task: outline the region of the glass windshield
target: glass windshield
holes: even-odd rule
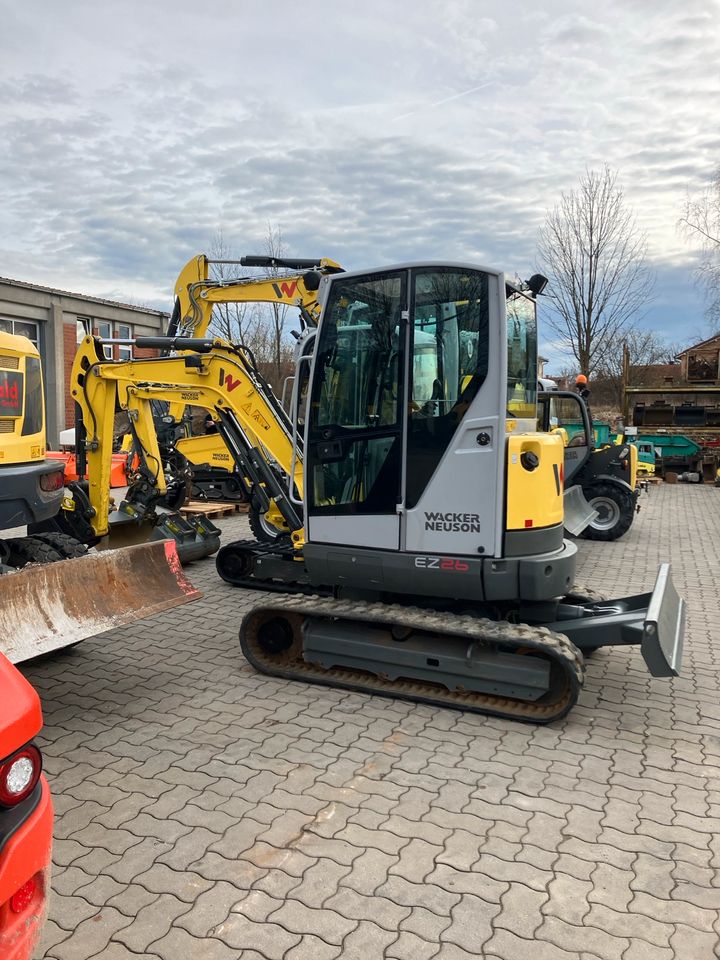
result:
[[[309,506],[316,512],[394,514],[400,491],[400,468],[403,379],[401,324],[406,302],[405,274],[380,274],[334,281],[318,336],[319,340],[315,362],[308,432],[308,462],[311,482],[307,487]]]
[[[323,325],[319,353],[316,362],[321,368],[315,381],[313,394],[314,424],[319,427],[332,425],[348,429],[380,427],[398,424],[399,410],[399,327],[401,316],[401,296],[402,278],[398,275],[386,275],[376,279],[365,279],[357,283],[338,281],[334,284]]]
[[[477,271],[445,267],[418,269],[414,275],[413,292],[411,384],[407,449],[406,503],[410,507],[417,505],[462,419],[465,412],[486,378],[488,369],[489,317],[488,275]]]
[[[22,436],[28,436],[37,434],[43,431],[44,415],[41,361],[34,357],[27,357],[26,362],[25,409],[22,430]]]
[[[507,343],[508,365],[507,397],[508,415],[520,419],[536,417],[537,384],[537,346],[536,305],[533,299],[519,292],[513,292],[508,296],[506,309],[507,323]]]

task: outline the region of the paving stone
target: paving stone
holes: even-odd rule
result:
[[[448,928],[452,920],[451,915],[441,916],[423,907],[413,906],[407,916],[400,922],[399,929],[413,934],[423,940],[438,945],[441,933]]]
[[[267,874],[267,868],[257,866],[253,863],[245,859],[235,860],[229,860],[216,853],[209,852],[190,865],[192,872],[199,875],[209,881],[219,881],[224,880],[232,884],[239,890],[249,891],[253,885]]]
[[[87,847],[102,847],[110,853],[120,856],[132,847],[136,846],[141,842],[141,838],[124,829],[116,829],[107,827],[104,820],[100,822],[92,822],[76,834],[74,839],[84,845],[87,853]]]
[[[161,820],[142,813],[123,823],[125,830],[139,838],[149,837],[171,845],[176,843],[179,838],[189,833],[192,828],[169,819]]]
[[[152,951],[165,960],[193,960],[200,957],[204,960],[238,960],[238,949],[242,949],[242,956],[244,960],[246,952],[242,945],[230,946],[217,939],[205,938],[201,943],[182,928],[172,927],[167,935],[155,941],[151,946]],[[247,960],[255,960],[250,956]]]
[[[299,943],[295,946],[285,955],[284,960],[335,960],[343,955],[342,950],[343,948],[336,945],[326,943],[319,938],[309,935],[302,937]]]
[[[53,892],[50,899],[50,903],[56,899],[62,903],[62,910],[57,913],[57,922],[60,927],[72,931],[84,921],[93,916],[97,915],[99,911],[97,907],[81,897],[72,895],[56,896]]]
[[[408,932],[404,932],[386,949],[385,956],[388,960],[430,960],[434,957],[439,957],[438,950],[439,944],[427,940]]]
[[[653,856],[649,854],[639,853],[632,866],[633,876],[630,881],[630,887],[632,891],[641,891],[661,899],[668,899],[675,886],[673,875],[674,861],[670,861]],[[614,906],[608,902],[607,906]]]
[[[378,895],[393,901],[398,904],[411,907],[420,906],[440,916],[449,916],[452,908],[461,898],[460,893],[451,893],[432,883],[412,884],[397,876],[391,876],[377,891]]]
[[[333,896],[325,902],[324,907],[329,910],[333,910],[349,920],[368,920],[387,930],[397,930],[400,924],[411,912],[411,908],[399,905],[390,900],[376,894],[370,897],[366,897],[347,887],[343,887]]]
[[[675,954],[671,947],[661,948],[641,940],[631,940],[629,949],[623,954],[623,960],[684,960],[680,954]]]
[[[176,870],[187,870],[191,864],[200,859],[207,852],[210,847],[219,845],[222,839],[221,835],[201,827],[197,827],[178,839],[169,850],[161,854],[158,858],[158,862],[165,864]]]
[[[491,937],[493,932],[493,921],[501,911],[501,905],[493,904],[464,893],[460,902],[451,909],[452,924],[441,934],[441,941],[457,945],[472,955],[478,956],[482,955],[483,947]]]
[[[361,894],[368,896],[372,894],[387,880],[390,868],[399,861],[399,857],[386,854],[379,850],[369,848],[352,862],[352,868],[340,881],[340,885],[347,886]]]
[[[156,900],[141,909],[129,925],[115,934],[115,940],[121,942],[134,953],[141,953],[147,950],[150,944],[168,933],[175,920],[188,912],[188,904],[168,894],[161,894]]]
[[[333,911],[325,909],[312,909],[307,907],[299,901],[290,899],[283,903],[281,907],[271,915],[271,925],[280,924],[286,931],[290,931],[295,934],[312,934],[332,944],[340,945],[349,932],[357,927],[357,921],[349,920]]]
[[[501,911],[494,919],[493,924],[496,929],[505,928],[522,937],[532,941],[536,929],[543,923],[543,915],[541,911],[553,902],[553,885],[557,882],[557,878],[549,885],[550,901],[547,894],[534,891],[521,884],[511,884],[502,896],[500,901]]]
[[[340,885],[345,878],[353,872],[350,866],[335,863],[331,860],[321,859],[309,866],[304,873],[301,880],[296,877],[292,878],[294,882],[291,891],[291,897],[298,900],[308,907],[318,909],[324,906],[326,901],[338,894],[341,889]]]
[[[370,957],[385,957],[385,951],[397,937],[397,931],[388,931],[373,923],[363,920],[345,939],[342,946],[342,960],[366,960]]]
[[[700,908],[713,910],[717,908],[718,898],[720,895],[717,887],[703,886],[698,885],[684,881],[679,881],[671,893],[671,899],[691,904]]]
[[[174,925],[181,927],[189,933],[200,940],[214,936],[214,930],[227,919],[230,913],[241,901],[246,896],[246,892],[229,883],[220,881],[214,884],[207,890],[198,896],[190,908],[185,903],[185,910],[178,914]]]
[[[88,847],[74,839],[66,839],[64,840],[55,840],[53,847],[53,863],[59,867],[64,867],[69,865],[79,858],[87,855]]]
[[[304,832],[294,848],[309,857],[318,859],[326,858],[345,865],[350,865],[364,852],[361,848],[337,837],[330,839],[320,837],[310,832]],[[356,827],[351,829],[358,830],[363,829]]]
[[[139,884],[122,885],[119,891],[108,899],[107,904],[133,919],[143,908],[156,901],[159,895],[151,892]],[[111,884],[115,882],[110,877],[103,876],[97,878],[98,885],[104,890],[104,881],[109,880]]]
[[[637,875],[632,871],[621,870],[609,864],[598,864],[591,878],[592,882],[587,894],[586,900],[602,904],[614,910],[622,912],[627,910],[629,904],[635,895],[631,884]]]
[[[378,849],[389,855],[397,855],[402,848],[407,845],[409,838],[405,836],[399,836],[391,832],[386,828],[381,831],[375,830],[370,830],[355,824],[349,824],[337,834],[336,840],[344,840],[360,850],[371,848]],[[414,831],[419,832],[419,824],[414,824]]]
[[[678,960],[688,958],[688,960],[700,960],[700,958],[716,958],[720,941],[717,933],[710,933],[698,930],[684,924],[677,924],[668,944],[674,950],[674,960]]]
[[[420,839],[413,839],[399,851],[399,860],[390,867],[389,873],[399,875],[410,882],[419,883],[423,881],[427,875],[435,869],[435,859],[445,848]]]
[[[75,866],[71,866],[52,876],[51,880],[53,891],[63,897],[69,897],[76,893],[78,889],[90,883],[93,878],[80,868]]]
[[[699,931],[712,932],[714,926],[720,916],[720,891],[716,891],[715,909],[703,909],[684,901],[677,901],[659,900],[654,897],[642,892],[636,893],[629,907],[629,912],[641,914],[655,920],[662,920],[664,924],[682,924],[687,925]],[[650,941],[657,944],[657,939]]]
[[[514,934],[508,930],[499,929],[494,932],[492,937],[485,945],[483,956],[484,960],[493,960],[497,957],[503,960],[528,960],[531,956],[533,960],[578,960],[580,955],[577,949],[573,947],[568,951],[549,941],[540,941],[536,939],[531,942]],[[443,953],[438,959],[445,960]]]
[[[594,903],[585,919],[586,925],[595,927],[607,932],[616,937],[630,937],[643,940],[660,947],[667,945],[674,931],[673,925],[638,913],[627,912],[621,913],[610,909],[601,904]]]
[[[120,858],[107,866],[105,870],[112,878],[121,883],[131,883],[141,874],[154,864],[159,856],[171,849],[171,845],[152,838],[145,838],[126,850]]]
[[[136,881],[152,892],[170,894],[187,903],[192,904],[199,895],[213,885],[199,874],[191,872],[175,871],[163,864],[155,863],[146,871],[137,876]]]
[[[113,878],[106,874],[100,874],[99,876],[93,877],[88,884],[78,888],[77,894],[94,906],[101,907],[108,903],[116,897],[125,892],[126,886],[117,882]]]
[[[485,874],[480,867],[473,871],[456,870],[445,864],[438,864],[435,870],[425,878],[427,883],[436,885],[449,892],[462,894],[466,893],[489,902],[499,903],[509,886],[509,882],[498,880]]]
[[[50,956],[54,947],[72,935],[72,931],[64,929],[51,919],[46,919],[42,928],[40,940],[36,949],[36,956],[41,957]]]
[[[102,954],[112,937],[131,923],[131,919],[111,907],[105,906],[100,912],[93,910],[92,916],[73,926],[73,932],[71,937],[53,947],[53,955],[59,960],[88,960]]]
[[[86,912],[123,914],[129,926],[93,942],[93,959],[230,960],[331,960],[345,954],[420,960],[462,960],[477,953],[483,925],[473,924],[473,896],[482,901],[481,917],[497,910],[483,960],[698,960],[711,960],[720,929],[710,930],[720,892],[720,714],[717,701],[715,582],[720,579],[720,521],[712,488],[659,487],[643,500],[643,512],[624,540],[607,545],[578,541],[579,575],[610,596],[649,588],[660,560],[672,554],[674,579],[689,603],[685,675],[668,682],[649,679],[637,650],[603,650],[590,663],[581,702],[563,722],[541,727],[261,677],[239,658],[235,623],[256,597],[220,583],[211,560],[194,563],[191,576],[206,593],[205,599],[84,643],[71,658],[28,665],[28,674],[44,698],[46,728],[41,738],[56,800],[59,827],[54,849],[56,894],[50,901],[51,960],[78,960],[94,920]],[[125,945],[136,923],[157,917],[154,942],[136,954]],[[305,911],[298,932],[290,932],[276,915],[287,904]],[[199,915],[210,903],[230,940],[211,935]],[[202,884],[189,901],[169,887],[190,875]],[[234,538],[248,536],[245,517],[222,520],[224,532]],[[153,904],[166,902],[188,908],[174,922]],[[340,921],[347,926],[328,944],[323,931]],[[370,906],[375,898],[384,912],[381,924]],[[180,924],[193,916],[197,935]]]
[[[555,917],[546,916],[542,926],[536,931],[536,940],[545,940],[571,954],[586,952],[601,957],[605,960],[621,960],[623,954],[629,946],[629,939],[612,935],[603,926],[594,926],[590,921],[596,918],[591,911],[585,918],[586,925],[582,926],[567,923]]]

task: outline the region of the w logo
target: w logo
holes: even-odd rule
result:
[[[225,386],[228,392],[231,392],[239,386],[241,382],[240,378],[234,379],[230,373],[226,373],[224,369],[220,367],[219,376],[219,382],[220,386]]]
[[[278,299],[282,299],[284,297],[288,299],[294,297],[297,289],[297,281],[293,281],[289,282],[285,281],[280,283],[273,283],[272,286]]]

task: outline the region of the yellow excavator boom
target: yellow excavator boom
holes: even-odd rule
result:
[[[116,409],[127,411],[136,447],[140,454],[145,483],[155,497],[165,494],[166,484],[152,411],[152,401],[161,400],[204,407],[226,422],[226,440],[234,437],[244,451],[260,449],[259,469],[264,471],[266,462],[275,462],[288,472],[291,464],[295,463],[293,478],[298,497],[302,497],[302,463],[296,451],[291,430],[256,377],[242,350],[220,340],[187,339],[188,351],[200,346],[203,352],[125,361],[107,360],[103,355],[101,341],[88,335],[78,349],[71,376],[71,394],[80,407],[86,436],[84,445],[90,479],[89,497],[94,513],[92,524],[98,537],[108,534],[109,486],[112,451],[112,423]],[[166,338],[147,338],[136,339],[138,347],[161,347],[167,344]]]

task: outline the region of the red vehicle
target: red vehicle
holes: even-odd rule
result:
[[[53,810],[47,781],[41,772],[42,762],[40,751],[31,740],[42,729],[42,716],[39,698],[34,689],[4,656],[0,654],[0,779],[0,959],[5,960],[30,960],[41,932],[46,910],[50,874]]]

